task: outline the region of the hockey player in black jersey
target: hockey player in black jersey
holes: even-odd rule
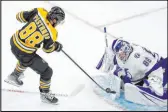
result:
[[[35,71],[39,74],[40,74],[40,85],[39,87],[41,100],[44,102],[55,104],[59,101],[58,100],[52,92],[51,94],[50,87],[51,79],[53,72],[51,67],[49,67],[48,63],[43,60],[36,52],[41,45],[43,45],[42,48],[44,52],[49,53],[50,53],[54,51],[60,52],[62,48],[62,44],[56,41],[57,39],[57,31],[55,28],[57,25],[64,21],[65,17],[65,14],[63,10],[59,7],[55,6],[54,8],[53,6],[49,12],[43,8],[35,8],[29,11],[22,11],[17,14],[16,17],[17,20],[25,24],[22,28],[12,35],[10,42],[11,46],[11,50],[13,54],[14,54],[18,61],[16,67],[13,72],[9,75],[5,81],[6,82],[16,86],[22,86],[24,82],[20,79],[23,74],[24,71],[29,67]]]

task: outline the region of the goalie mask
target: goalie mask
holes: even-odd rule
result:
[[[129,56],[133,49],[130,44],[130,43],[127,42],[127,41],[116,39],[118,40],[114,40],[112,45],[112,49],[114,53],[121,61],[126,62]]]

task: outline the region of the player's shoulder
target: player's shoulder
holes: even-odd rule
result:
[[[50,32],[52,35],[54,41],[56,41],[58,33],[56,29],[53,27],[52,26],[49,22],[47,18],[48,12],[45,8],[37,8],[38,12],[38,15],[42,18],[45,23],[46,21],[46,26],[50,31]]]
[[[141,57],[143,54],[144,53],[142,47],[141,46],[132,44],[131,47],[132,45],[133,50],[130,55],[129,58],[130,59],[132,60],[134,57],[136,59]]]
[[[48,11],[44,8],[40,7],[35,9],[37,10],[37,11],[39,15],[45,18],[46,18],[46,17],[48,13]]]
[[[43,12],[48,13],[48,12],[45,8],[39,7],[35,9],[38,9],[36,10]]]
[[[30,12],[32,13],[33,12],[38,12],[37,8],[33,8],[27,11]]]
[[[143,49],[142,46],[134,44],[132,44],[134,54],[136,52],[143,53]]]

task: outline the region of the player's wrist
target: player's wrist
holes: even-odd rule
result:
[[[57,42],[55,42],[55,51],[60,52],[62,50],[63,46],[61,43]]]

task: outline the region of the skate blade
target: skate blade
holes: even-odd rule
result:
[[[44,103],[55,105],[56,105],[60,104],[58,102],[54,103],[51,103],[47,101],[42,100],[43,104]]]
[[[17,85],[15,82],[8,79],[6,79],[3,81],[9,84],[13,85],[17,87],[20,87],[22,85]]]

